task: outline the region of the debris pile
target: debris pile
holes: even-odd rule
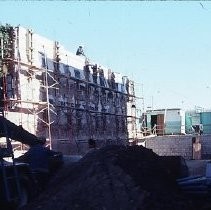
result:
[[[95,210],[134,210],[138,209],[143,210],[192,210],[196,209],[192,201],[186,198],[178,192],[175,177],[165,166],[159,156],[154,153],[150,150],[143,147],[134,146],[130,147],[118,146],[111,145],[100,149],[93,150],[88,153],[78,162],[70,164],[65,164],[63,168],[57,173],[41,196],[22,209],[25,210],[75,210],[79,209],[82,210],[86,209]]]

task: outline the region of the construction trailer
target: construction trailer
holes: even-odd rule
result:
[[[76,55],[68,51],[57,41],[53,41],[36,34],[32,30],[21,27],[13,27],[9,25],[0,25],[0,108],[3,109],[5,117],[18,125],[22,125],[26,130],[38,136],[46,136],[52,149],[61,151],[65,154],[83,154],[89,149],[89,139],[95,140],[97,147],[110,143],[127,144],[129,136],[131,142],[134,140],[136,128],[136,118],[134,110],[135,102],[134,82],[130,80],[126,77],[100,65],[90,61],[84,54],[80,55]]]
[[[182,109],[178,108],[172,108],[170,109],[163,109],[151,110],[147,110],[145,114],[144,115],[143,131],[147,135],[148,135],[152,134],[161,136],[164,135],[176,135],[185,134],[185,113]]]

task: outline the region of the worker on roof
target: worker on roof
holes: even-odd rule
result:
[[[83,49],[83,45],[82,47],[81,44],[77,50],[76,55],[80,55],[78,56],[82,55],[85,56]]]

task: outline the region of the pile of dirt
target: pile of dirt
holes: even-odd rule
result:
[[[73,164],[66,164],[63,168],[59,170],[55,177],[50,182],[46,190],[40,197],[22,209],[25,210],[74,210],[78,209],[103,210],[134,210],[138,209],[143,210],[193,210],[197,208],[191,200],[186,198],[178,192],[175,179],[175,175],[170,172],[165,166],[159,156],[154,153],[150,150],[143,147],[133,146],[131,147],[117,146],[112,145],[99,149],[93,150],[86,155],[79,161]]]

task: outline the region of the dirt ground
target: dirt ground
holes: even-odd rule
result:
[[[174,174],[169,170],[158,156],[150,150],[140,146],[134,146],[130,147],[118,146],[113,145],[91,151],[76,163],[67,163],[62,167],[51,181],[44,192],[35,200],[21,210],[110,210],[186,210],[206,210],[211,209],[211,203],[202,199],[194,199],[182,194],[177,187]]]

